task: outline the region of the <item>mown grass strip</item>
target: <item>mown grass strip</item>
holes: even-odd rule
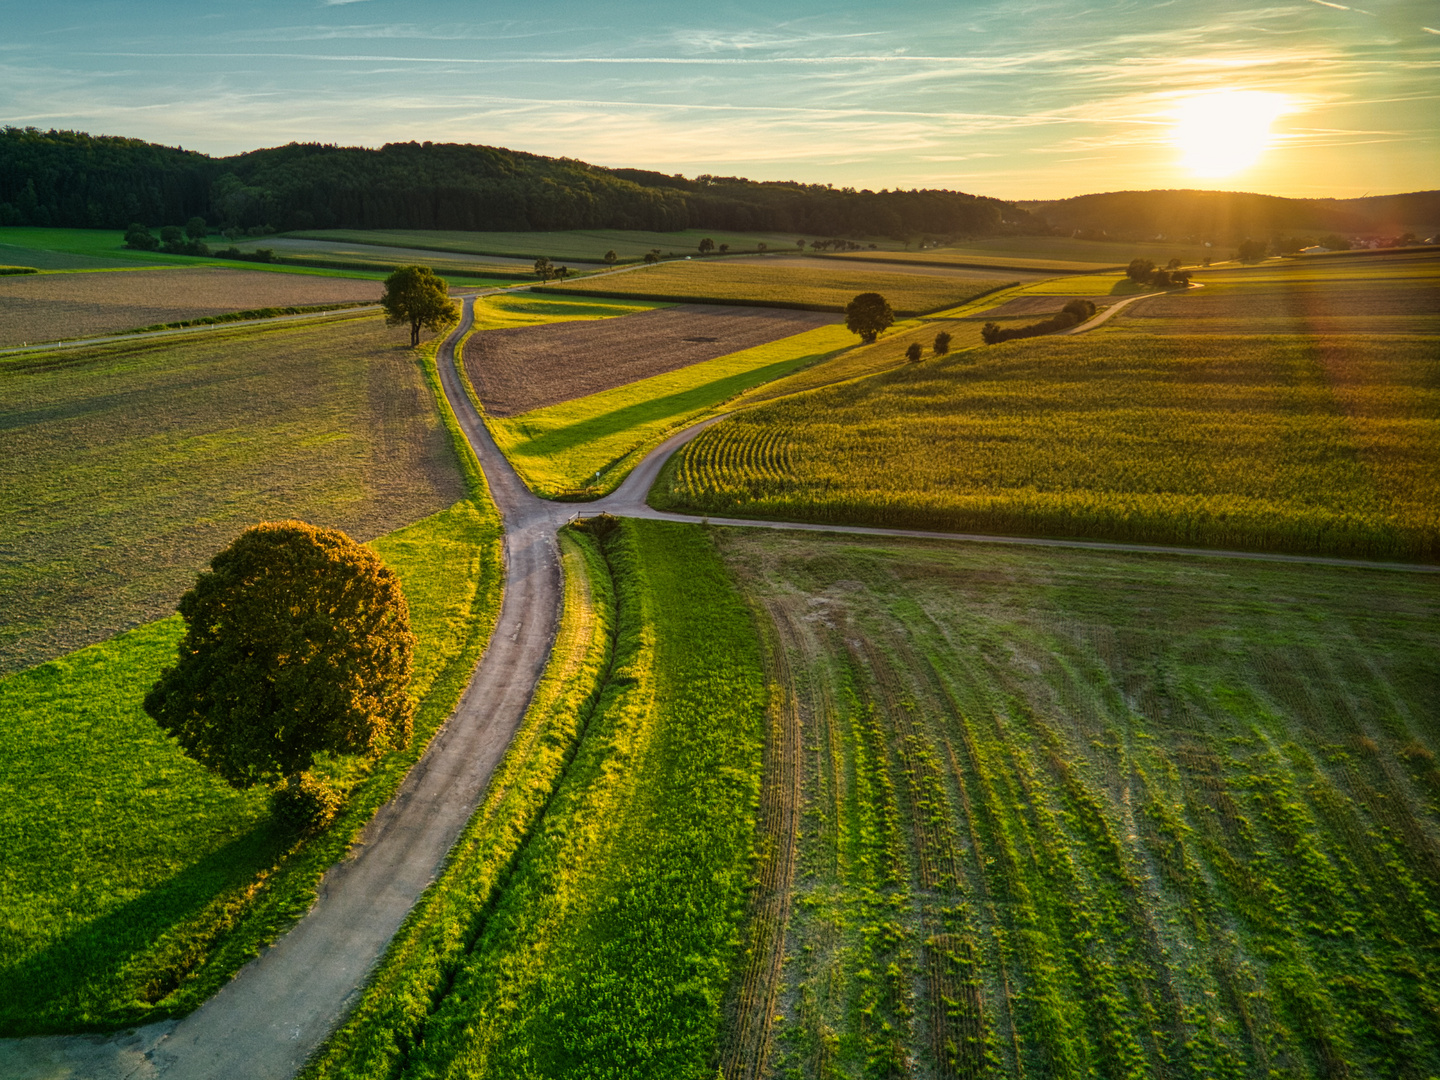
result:
[[[491,780],[485,798],[453,850],[444,873],[418,903],[393,941],[355,1010],[316,1055],[302,1075],[309,1080],[338,1077],[355,1080],[393,1076],[405,1063],[433,1010],[446,998],[456,973],[494,909],[514,862],[546,809],[605,684],[614,651],[615,600],[607,566],[592,535],[569,528],[560,533],[566,583],[563,615],[549,665],[521,726]]]
[[[413,691],[421,699],[411,747],[364,768],[343,759],[319,763],[350,796],[342,817],[321,836],[294,847],[271,820],[263,791],[235,792],[179,752],[140,709],[140,700],[172,653],[182,628],[174,616],[0,681],[0,848],[5,882],[0,943],[0,1034],[16,1035],[110,1028],[182,1014],[199,1004],[309,906],[321,873],[341,857],[364,822],[389,798],[459,698],[499,615],[502,531],[475,460],[440,395],[432,345],[422,357],[425,375],[458,453],[472,497],[380,539],[373,545],[402,578],[418,640]]]
[[[598,527],[618,597],[614,667],[573,761],[478,938],[397,1075],[486,1077],[643,1075],[714,1080],[722,995],[733,973],[754,850],[764,712],[764,681],[753,619],[722,568],[704,529],[643,521]]]

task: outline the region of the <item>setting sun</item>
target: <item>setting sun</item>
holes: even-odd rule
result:
[[[1182,165],[1196,175],[1215,177],[1232,175],[1254,164],[1272,141],[1271,127],[1275,119],[1289,109],[1289,99],[1284,95],[1259,91],[1225,91],[1206,94],[1186,100],[1176,109],[1172,139],[1182,152]]]

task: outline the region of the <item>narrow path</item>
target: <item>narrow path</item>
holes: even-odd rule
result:
[[[1124,308],[1139,301],[1169,294],[1159,291],[1158,293],[1144,293],[1125,298],[1112,304],[1086,322],[1059,332],[1055,336],[1064,336],[1085,333],[1095,329],[1106,322]],[[1195,289],[1204,287],[1199,283],[1192,283],[1186,288]]]
[[[9,1080],[149,1080],[280,1080],[293,1076],[352,1006],[364,981],[418,897],[440,872],[449,850],[473,812],[525,711],[551,650],[558,622],[563,585],[555,530],[569,516],[566,507],[533,497],[494,445],[458,383],[453,358],[455,344],[473,322],[473,301],[466,301],[461,325],[442,346],[438,358],[444,389],[479,457],[506,528],[506,582],[502,607],[493,636],[455,712],[391,800],[366,827],[348,857],[325,873],[315,905],[291,931],[249,964],[201,1008],[178,1022],[166,1022],[111,1036],[46,1037],[0,1041],[0,1075]]]

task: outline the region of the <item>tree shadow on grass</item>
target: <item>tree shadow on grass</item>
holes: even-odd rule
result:
[[[671,421],[727,400],[750,388],[829,358],[844,350],[829,350],[750,369],[672,394],[640,402],[544,432],[513,451],[518,456],[528,458],[544,458],[565,453],[605,437],[612,436],[644,425]]]
[[[169,1012],[154,1007],[206,961],[216,940],[243,914],[250,889],[260,872],[280,861],[292,840],[267,819],[158,886],[79,927],[0,972],[0,1037],[106,1030],[164,1018]]]

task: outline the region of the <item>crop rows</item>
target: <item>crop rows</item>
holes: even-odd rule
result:
[[[801,723],[803,788],[795,883],[773,1053],[766,1067],[733,1075],[1002,1077],[1429,1076],[1440,1062],[1435,955],[1440,874],[1430,702],[1439,684],[1436,593],[1407,577],[1354,579],[1340,570],[1193,567],[1100,554],[1032,555],[911,545],[886,551],[854,542],[726,533],[725,550],[776,627],[777,673]]]
[[[1073,536],[1239,548],[1427,560],[1440,558],[1440,398],[1436,390],[1434,339],[1302,338],[1123,338],[1096,336],[1009,344],[902,368],[862,381],[759,405],[709,429],[673,457],[652,499],[657,506],[714,514],[961,531]]]

